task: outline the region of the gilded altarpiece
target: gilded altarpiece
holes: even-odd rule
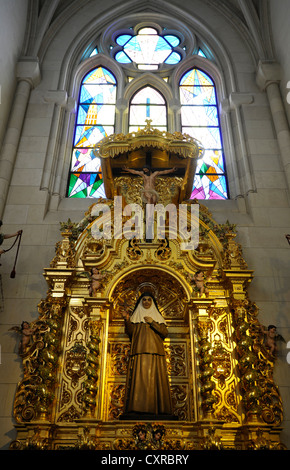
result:
[[[141,179],[119,174],[116,169],[125,164],[141,168],[150,152],[152,168],[178,166],[184,174],[157,180],[156,187],[162,202],[175,204],[178,213],[181,204],[187,204],[189,218],[191,205],[199,203],[188,199],[188,188],[192,185],[191,174],[202,150],[198,143],[187,136],[162,133],[147,126],[146,130],[129,136],[113,136],[97,149],[103,159],[104,179],[110,199],[97,201],[91,205],[81,221],[61,223],[61,241],[57,244],[54,258],[44,272],[48,285],[47,297],[38,304],[38,319],[30,325],[32,332],[29,344],[20,352],[23,362],[23,378],[17,388],[14,403],[14,414],[17,439],[11,443],[11,449],[188,449],[284,449],[279,438],[283,416],[281,397],[273,379],[274,357],[265,347],[262,338],[257,305],[249,299],[247,288],[253,277],[242,255],[242,248],[236,241],[237,231],[231,223],[217,224],[205,206],[199,205],[199,243],[194,250],[181,250],[181,237],[172,238],[170,224],[165,216],[165,238],[159,239],[156,234],[151,240],[121,237],[94,238],[92,228],[101,215],[95,215],[96,205],[102,203],[109,208],[102,227],[114,227],[114,196],[122,196],[123,208],[129,203],[145,204],[139,199]],[[169,329],[169,337],[164,341],[175,421],[149,422],[121,421],[130,347],[120,310],[124,306],[131,311],[139,294],[148,289],[154,294]],[[206,292],[202,294],[194,283],[193,276],[198,271],[205,272]],[[93,268],[99,269],[100,279],[96,291],[90,292],[90,273]],[[146,433],[146,442],[138,442],[138,431],[141,427]],[[154,440],[154,431],[161,429],[161,441]],[[122,228],[131,217],[122,214]]]

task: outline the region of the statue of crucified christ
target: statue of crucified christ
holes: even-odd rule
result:
[[[141,195],[143,202],[154,205],[157,203],[159,196],[155,188],[155,180],[157,176],[159,176],[175,172],[177,169],[176,167],[166,170],[159,170],[152,172],[150,166],[144,166],[142,171],[132,169],[125,167],[122,169],[125,171],[142,177],[144,184],[144,188],[141,192]]]

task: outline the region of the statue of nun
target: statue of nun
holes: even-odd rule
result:
[[[138,300],[131,316],[126,312],[122,313],[125,323],[125,330],[131,341],[131,347],[128,368],[125,397],[125,406],[124,413],[119,419],[133,419],[137,416],[141,416],[145,419],[177,419],[172,413],[172,405],[166,363],[164,345],[164,340],[168,334],[167,326],[163,318],[158,309],[156,301],[150,292],[144,292]]]

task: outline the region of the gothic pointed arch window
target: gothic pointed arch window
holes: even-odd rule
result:
[[[105,137],[115,133],[133,132],[145,126],[148,118],[152,126],[162,131],[186,133],[200,140],[205,150],[202,160],[198,162],[191,198],[204,199],[228,199],[228,192],[226,171],[218,109],[217,92],[214,81],[206,71],[207,67],[213,56],[208,46],[199,40],[196,35],[180,25],[177,29],[168,24],[164,26],[144,21],[137,25],[128,27],[124,18],[119,25],[109,28],[88,48],[83,60],[103,62],[85,75],[81,83],[78,103],[70,168],[67,196],[73,198],[89,198],[106,197],[102,180],[101,163],[94,151],[95,145]],[[201,69],[193,64],[203,62],[205,67]],[[185,59],[187,64],[192,64],[185,68],[184,63]],[[119,99],[117,108],[117,94]]]
[[[104,193],[100,159],[94,155],[94,146],[105,137],[114,133],[115,119],[116,88],[117,84],[114,75],[106,68],[100,66],[87,73],[82,82],[80,90],[78,108],[74,135],[74,139],[69,180],[68,189],[68,196],[76,198],[106,197]]]
[[[167,130],[167,118],[166,101],[160,92],[151,86],[145,86],[136,92],[131,100],[129,110],[129,132],[135,131],[145,126],[148,119],[150,120],[152,126],[162,131]]]
[[[185,73],[182,77],[179,84],[181,108],[181,122],[182,132],[190,135],[201,141],[205,150],[203,158],[198,163],[191,198],[206,199],[227,199],[228,195],[227,184],[224,159],[220,124],[217,103],[215,84],[209,75],[197,68],[192,68]]]

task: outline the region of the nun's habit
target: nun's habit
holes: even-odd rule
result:
[[[125,397],[125,415],[129,413],[143,413],[154,415],[172,415],[172,408],[165,356],[164,344],[163,343],[168,333],[167,327],[163,318],[159,312],[154,299],[150,293],[143,293],[137,302],[132,315],[129,320],[125,320],[125,330],[131,341],[131,348],[128,369]],[[149,295],[152,299],[151,307],[147,309],[142,306],[142,298]],[[151,324],[147,323],[144,319],[146,315],[154,320]]]

